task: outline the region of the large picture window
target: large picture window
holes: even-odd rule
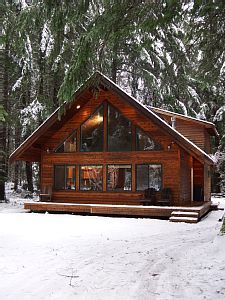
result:
[[[108,105],[108,151],[131,151],[132,143],[132,131],[131,122],[112,106]]]
[[[92,116],[81,125],[81,148],[80,150],[84,152],[99,152],[103,151],[103,139],[104,141],[103,132],[103,106],[101,106]]]
[[[77,148],[77,142],[76,131],[74,131],[61,145],[57,148],[55,152],[57,153],[72,152],[76,152]]]
[[[80,190],[83,191],[102,191],[102,184],[103,178],[102,165],[87,165],[83,166],[80,166]]]
[[[153,151],[160,150],[162,149],[161,145],[153,140],[152,138],[139,128],[136,128],[136,150],[141,151]]]
[[[108,165],[107,170],[107,190],[110,191],[131,191],[132,175],[131,169],[131,165]]]
[[[76,178],[75,174],[76,174],[74,165],[55,165],[54,170],[54,188],[57,190],[75,190],[75,182]]]
[[[162,168],[161,164],[141,164],[136,166],[136,190],[141,191],[145,190],[149,188],[153,188],[157,191],[161,190],[162,188]]]

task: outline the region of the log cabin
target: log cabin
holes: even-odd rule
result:
[[[123,214],[126,207],[126,214],[156,216],[165,215],[165,207],[181,208],[198,206],[210,202],[211,186],[211,172],[214,162],[210,155],[211,149],[210,138],[217,135],[214,124],[209,122],[197,119],[154,107],[145,106],[129,95],[103,74],[96,72],[74,93],[73,101],[60,107],[11,154],[10,161],[20,160],[38,162],[40,166],[40,183],[42,192],[48,186],[51,190],[50,202],[62,206],[40,209],[52,210],[75,211],[97,213],[112,213],[116,207],[115,214]],[[139,213],[138,208],[149,208],[155,206],[154,214],[142,209]],[[136,208],[135,212],[130,211],[132,207]],[[32,208],[27,204],[26,208]]]

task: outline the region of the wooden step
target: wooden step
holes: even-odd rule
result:
[[[183,211],[174,211],[171,213],[171,217],[189,217],[198,218],[198,212],[186,211],[187,212]]]
[[[177,222],[192,223],[197,223],[198,221],[198,217],[185,217],[187,216],[180,217],[176,216],[175,218],[175,216],[171,216],[169,219],[170,222]]]

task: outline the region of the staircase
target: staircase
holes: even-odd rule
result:
[[[197,223],[199,219],[199,215],[198,212],[188,211],[174,211],[171,213],[171,217],[169,219],[170,222],[176,222],[193,223]]]

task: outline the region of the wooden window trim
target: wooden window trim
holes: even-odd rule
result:
[[[107,145],[106,143],[107,152],[112,153],[116,153],[121,152],[125,153],[126,152],[133,152],[133,122],[123,114],[120,110],[120,109],[117,108],[112,104],[108,102],[107,103]],[[126,119],[130,122],[131,126],[131,146],[129,151],[125,150],[115,151],[109,151],[109,147],[108,143],[109,139],[108,137],[109,131],[109,113],[108,115],[109,110],[109,106],[110,106],[117,111]]]
[[[70,191],[74,192],[78,191],[77,188],[77,179],[76,175],[77,169],[77,165],[73,164],[54,164],[54,173],[53,184],[54,182],[53,186],[53,190],[56,192],[62,192],[60,191],[67,192],[72,192]],[[67,188],[61,189],[56,189],[55,186],[55,174],[56,166],[64,166],[64,188],[66,185],[66,170],[67,166],[70,166],[75,167],[75,189],[65,189]]]
[[[102,193],[103,191],[103,184],[104,180],[103,173],[103,169],[104,165],[102,164],[80,164],[82,165],[78,165],[79,173],[79,190],[78,190],[79,192],[90,193]],[[102,190],[95,191],[91,190],[82,190],[80,189],[81,185],[81,167],[83,167],[84,166],[101,166],[102,168]]]
[[[79,152],[82,153],[93,153],[100,152],[100,153],[104,152],[104,142],[105,144],[104,137],[104,110],[105,112],[104,102],[100,104],[88,117],[89,118],[87,118],[80,124],[79,129],[80,132],[79,137]],[[97,111],[101,109],[102,106],[103,108],[103,151],[82,151],[81,147],[82,145],[82,127],[85,123],[87,121],[94,116],[94,115]]]
[[[135,165],[135,190],[136,192],[140,192],[143,190],[138,190],[137,187],[137,167],[141,165],[141,166],[145,165],[149,166],[150,165],[160,165],[161,167],[161,189],[159,190],[160,192],[163,188],[163,164],[161,163],[157,163],[151,162],[153,163],[139,163]],[[149,167],[148,169],[148,179],[149,177]],[[149,189],[149,186],[148,187]]]
[[[57,155],[61,155],[66,153],[70,153],[69,154],[78,152],[78,138],[77,129],[74,129],[71,134],[66,137],[68,138],[66,138],[57,146],[53,152]],[[76,151],[70,152],[57,152],[58,148],[59,148],[64,144],[67,139],[71,137],[75,132],[76,138]]]
[[[164,151],[164,149],[161,143],[160,143],[153,138],[152,137],[151,135],[144,130],[138,126],[135,126],[135,131],[134,135],[135,141],[134,140],[135,147],[135,151],[140,152],[155,152],[153,151],[157,152]],[[145,134],[151,139],[152,139],[154,143],[155,142],[162,148],[158,150],[152,149],[154,150],[139,150],[137,146],[137,130],[139,130],[143,132]]]
[[[119,193],[131,193],[132,191],[133,182],[132,177],[133,179],[132,175],[133,177],[132,167],[132,163],[126,163],[128,164],[122,163],[123,164],[116,163],[112,164],[114,163],[108,163],[110,164],[106,164],[106,179],[105,177],[106,185],[106,192]],[[108,166],[110,166],[111,165],[116,165],[121,166],[125,165],[123,166],[130,165],[131,167],[131,189],[129,190],[117,191],[113,190],[109,190],[108,187],[107,183],[108,181]]]

